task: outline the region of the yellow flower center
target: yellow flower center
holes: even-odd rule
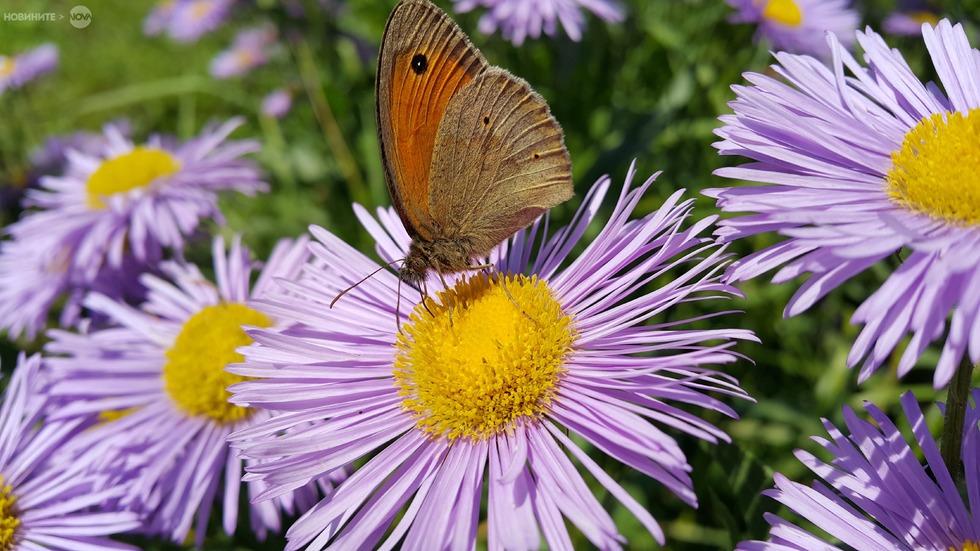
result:
[[[227,386],[248,379],[225,371],[226,365],[243,361],[243,356],[234,350],[239,347],[250,344],[253,340],[242,330],[241,325],[267,327],[273,324],[267,316],[242,304],[234,303],[222,303],[204,308],[185,322],[173,346],[166,353],[167,363],[162,371],[167,391],[180,410],[190,416],[205,416],[219,423],[230,423],[246,418],[250,409],[229,403]]]
[[[951,551],[980,551],[980,544],[972,541],[965,541],[959,550],[953,547],[949,547],[948,550]]]
[[[234,55],[234,59],[237,67],[240,68],[246,69],[252,66],[255,62],[257,57],[251,50],[245,49],[240,49],[235,51]]]
[[[12,551],[17,548],[16,533],[20,524],[15,505],[17,498],[12,493],[12,488],[9,484],[5,484],[3,476],[0,474],[0,551]]]
[[[15,66],[15,62],[13,57],[2,57],[0,60],[0,77],[6,77],[13,73]]]
[[[211,2],[208,0],[196,0],[191,8],[191,14],[193,18],[199,21],[208,15],[212,10]]]
[[[127,153],[103,162],[87,181],[87,206],[92,209],[105,209],[104,197],[147,186],[157,178],[175,173],[181,167],[179,162],[171,153],[158,149],[139,146]]]
[[[396,344],[397,356],[394,365],[394,375],[405,408],[414,414],[419,428],[434,436],[444,436],[452,440],[457,438],[486,439],[507,430],[523,419],[534,419],[546,412],[555,394],[575,337],[571,317],[564,312],[545,282],[522,275],[492,278],[479,274],[463,280],[440,294],[438,303],[429,299],[415,308]]]
[[[913,11],[906,14],[911,19],[919,23],[927,23],[934,27],[939,24],[939,17],[935,13],[927,11]]]
[[[980,138],[980,109],[973,109],[966,115],[959,112],[953,113],[935,114],[925,118],[907,133],[900,149],[892,154],[893,166],[886,178],[886,190],[892,200],[904,208],[958,225],[980,225]]]
[[[802,22],[803,18],[801,10],[795,1],[791,0],[769,0],[766,5],[762,14],[765,19],[789,26],[799,26]]]

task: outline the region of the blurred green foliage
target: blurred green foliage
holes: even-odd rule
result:
[[[311,224],[321,225],[368,252],[373,244],[351,213],[352,200],[372,208],[390,204],[381,170],[374,124],[374,83],[377,46],[394,0],[336,0],[328,11],[312,0],[302,1],[306,17],[290,18],[279,3],[269,0],[239,4],[227,24],[190,45],[143,35],[141,27],[151,3],[84,0],[94,16],[88,29],[74,29],[65,22],[0,22],[0,54],[11,54],[50,40],[59,46],[62,59],[57,73],[0,97],[0,177],[4,186],[17,185],[31,151],[49,136],[83,129],[96,130],[109,121],[129,120],[137,139],[156,132],[190,139],[209,121],[244,116],[245,124],[234,137],[259,139],[264,146],[258,157],[272,184],[272,194],[256,198],[230,197],[224,201],[229,227],[213,229],[226,234],[241,232],[258,257],[264,257],[278,238],[300,235]],[[579,199],[603,173],[620,183],[635,158],[640,180],[657,171],[664,171],[640,209],[649,212],[678,187],[697,199],[696,218],[717,214],[712,201],[697,194],[700,189],[738,184],[712,176],[714,169],[743,161],[716,155],[713,132],[744,71],[765,72],[771,59],[764,44],[754,43],[752,27],[727,23],[731,11],[722,0],[625,0],[629,14],[623,24],[606,24],[590,16],[583,40],[575,43],[563,35],[515,46],[498,36],[476,32],[477,12],[455,17],[489,61],[527,79],[548,101],[566,133]],[[762,343],[742,343],[737,350],[750,359],[727,367],[754,399],[733,401],[740,420],[707,414],[732,437],[732,444],[709,445],[690,438],[678,438],[691,460],[700,507],[693,511],[660,486],[603,457],[603,466],[665,525],[670,549],[731,549],[740,539],[766,537],[762,513],[778,507],[759,492],[770,487],[774,470],[807,481],[809,473],[791,452],[801,447],[823,456],[810,437],[824,434],[821,418],[840,424],[842,405],[858,408],[867,400],[896,415],[899,394],[911,388],[924,404],[943,399],[930,385],[938,352],[932,349],[909,375],[896,382],[895,362],[858,386],[856,371],[845,367],[845,357],[860,328],[848,324],[854,310],[898,263],[897,258],[853,279],[803,315],[784,320],[783,309],[800,282],[774,286],[763,277],[740,286],[746,299],[686,305],[671,314],[678,319],[725,308],[745,311],[699,322],[703,327],[750,327]],[[219,81],[208,76],[209,61],[243,28],[268,19],[279,25],[282,47],[271,63],[241,78]],[[294,109],[282,120],[259,116],[262,96],[280,86],[295,91]],[[934,77],[921,39],[888,37],[924,80]],[[632,549],[649,549],[656,545],[630,514],[605,497]],[[242,529],[237,537],[209,536],[207,549],[278,549],[284,543],[280,537],[261,544]],[[941,2],[941,9],[966,23],[976,45],[978,2]],[[8,10],[65,13],[76,3],[21,0]],[[864,22],[875,27],[894,6],[886,0],[863,1]],[[770,235],[738,242],[729,250],[741,256],[775,242]],[[40,342],[5,342],[4,362],[8,370],[15,349],[36,350]],[[567,221],[580,201],[575,199],[553,210],[555,220]],[[202,239],[188,255],[193,259],[207,259],[208,247]],[[130,539],[155,549],[177,549],[162,543]],[[940,422],[937,409],[926,408],[934,430]]]

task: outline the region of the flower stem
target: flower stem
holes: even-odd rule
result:
[[[965,415],[969,398],[973,369],[973,365],[967,355],[965,354],[949,385],[945,408],[945,414],[941,438],[941,456],[951,475],[955,479],[959,478],[961,471],[961,447]]]
[[[347,184],[351,197],[355,202],[370,203],[364,182],[352,153],[348,147],[342,131],[339,126],[325,95],[321,81],[316,68],[313,54],[306,40],[302,38],[293,40],[293,46],[298,63],[303,84],[327,144],[336,159]]]

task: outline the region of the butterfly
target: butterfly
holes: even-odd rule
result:
[[[442,275],[474,268],[473,259],[487,256],[495,246],[529,224],[547,210],[573,197],[571,163],[561,127],[552,115],[546,102],[526,81],[488,63],[455,22],[429,0],[402,0],[393,10],[386,25],[380,49],[376,85],[376,117],[384,176],[395,208],[412,241],[398,274],[402,281],[419,286],[432,270]]]

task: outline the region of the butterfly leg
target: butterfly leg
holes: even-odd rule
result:
[[[469,266],[468,269],[473,270],[482,270],[489,275],[492,270],[495,266],[493,263],[488,262],[480,265]]]
[[[428,292],[427,291],[425,282],[423,279],[422,286],[419,290],[420,294],[420,303],[427,312],[434,318],[436,317],[435,315],[429,307],[427,303]]]
[[[514,306],[526,317],[530,320],[536,325],[540,325],[540,323],[524,310],[512,295],[509,290],[506,283],[508,275],[499,275],[498,273],[498,278],[505,293]]]
[[[453,311],[452,294],[447,292],[445,296],[450,301],[446,305],[448,314],[450,327],[454,326],[453,325]],[[446,281],[442,272],[437,270],[436,272],[445,290],[449,290],[448,284]]]

